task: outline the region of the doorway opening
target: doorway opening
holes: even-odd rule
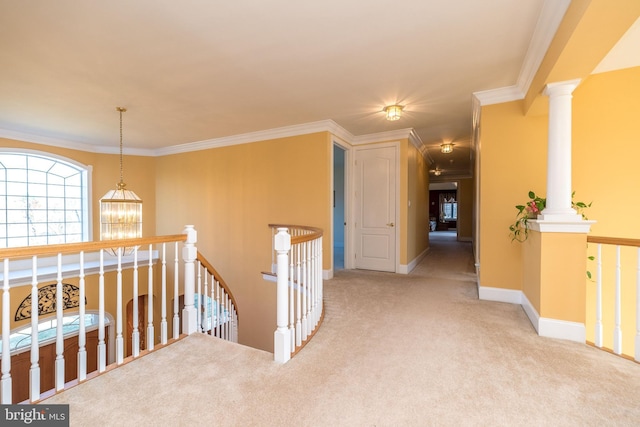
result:
[[[452,234],[457,236],[458,226],[457,228],[458,216],[458,203],[457,182],[445,182],[441,183],[433,183],[429,185],[429,217],[430,233],[432,237],[437,233],[441,233],[450,235]]]
[[[345,189],[346,185],[345,174],[345,162],[346,154],[345,149],[334,143],[333,154],[333,270],[345,269],[345,230],[346,226],[345,211]]]

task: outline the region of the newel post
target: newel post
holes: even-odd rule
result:
[[[194,303],[195,281],[195,261],[197,257],[197,249],[195,245],[197,241],[197,232],[192,225],[186,225],[183,233],[188,236],[182,250],[182,255],[185,267],[184,272],[184,306],[182,314],[182,333],[188,335],[197,332],[197,312]]]
[[[291,237],[288,233],[288,228],[278,228],[274,240],[274,248],[277,253],[277,268],[276,272],[277,276],[277,328],[274,334],[274,359],[276,362],[283,363],[287,362],[291,356],[291,338],[289,329],[287,328],[288,314],[288,256],[291,245]]]

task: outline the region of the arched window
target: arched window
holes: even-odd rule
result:
[[[80,242],[89,240],[89,196],[88,185],[90,168],[69,160],[43,153],[32,151],[15,151],[1,150],[0,155],[0,248]]]

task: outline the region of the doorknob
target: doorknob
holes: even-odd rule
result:
[[[392,227],[394,227],[394,223],[392,222],[393,223],[388,223],[387,226]]]

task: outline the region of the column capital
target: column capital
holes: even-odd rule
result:
[[[565,81],[560,82],[548,83],[543,90],[543,94],[551,97],[561,95],[567,95],[571,94],[580,83],[582,79],[575,79],[571,80]]]

